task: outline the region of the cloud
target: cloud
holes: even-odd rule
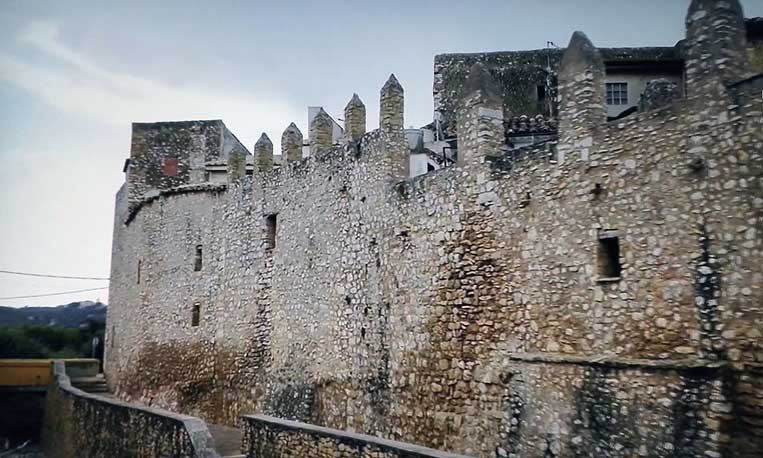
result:
[[[8,53],[0,53],[0,78],[35,95],[65,113],[85,117],[105,123],[124,126],[132,122],[141,122],[195,119],[223,119],[230,128],[248,140],[253,139],[262,131],[266,131],[275,139],[280,139],[280,134],[288,123],[302,117],[301,111],[271,95],[231,92],[222,87],[174,86],[143,77],[110,71],[60,41],[58,27],[49,21],[35,21],[26,25],[17,36],[17,43],[23,48],[32,48],[44,57],[42,65],[37,60],[23,59]]]
[[[25,92],[49,105],[65,116],[51,116],[59,124],[41,129],[44,135],[16,135],[6,141],[0,136],[0,155],[7,167],[0,169],[0,243],[0,269],[71,275],[108,276],[114,192],[123,179],[121,168],[125,152],[129,150],[129,123],[193,119],[223,119],[228,127],[250,146],[263,130],[277,142],[288,123],[304,117],[304,109],[292,107],[275,93],[262,94],[216,86],[202,86],[198,81],[185,85],[172,85],[145,75],[139,66],[125,71],[114,71],[63,40],[57,26],[48,20],[26,23],[10,40],[0,40],[0,83]],[[0,275],[0,297],[74,290],[103,283],[82,282]],[[104,301],[109,293],[105,291],[1,302],[2,306],[47,305],[100,297]],[[6,127],[10,131],[24,126],[18,118],[10,117]],[[35,118],[33,131],[43,122]]]

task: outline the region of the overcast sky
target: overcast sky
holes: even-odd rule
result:
[[[432,120],[432,61],[437,53],[537,49],[552,41],[564,47],[574,30],[584,30],[597,46],[670,46],[683,37],[685,12],[690,0],[554,0],[322,1],[72,1],[0,0],[0,270],[103,277],[109,274],[114,195],[123,181],[122,164],[129,154],[131,122],[201,119],[221,119],[250,148],[263,130],[275,141],[292,120],[306,133],[306,105],[322,105],[336,117],[355,91],[368,106],[369,129],[378,121],[378,91],[392,71],[406,90],[406,125],[422,126]],[[37,294],[105,286],[106,282],[74,281],[0,275],[0,297]],[[0,305],[56,305],[78,300],[108,300],[107,290],[70,295],[22,300],[0,300]],[[763,15],[763,0],[744,0],[747,17]]]

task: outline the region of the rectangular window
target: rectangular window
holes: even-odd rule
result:
[[[194,271],[201,271],[202,267],[203,260],[202,257],[202,245],[197,245],[195,250],[194,265]]]
[[[618,234],[616,230],[606,230],[599,233],[598,242],[598,249],[597,256],[599,275],[599,280],[615,280],[621,277],[620,251]]]
[[[199,326],[200,318],[200,304],[198,303],[194,303],[192,313],[192,321],[191,325],[194,327]]]
[[[266,217],[266,235],[265,246],[266,250],[273,250],[276,246],[277,222],[277,214],[271,214]]]
[[[627,83],[621,82],[616,83],[606,83],[606,101],[607,105],[628,105],[628,87]]]

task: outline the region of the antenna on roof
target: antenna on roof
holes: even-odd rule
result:
[[[544,91],[546,95],[546,108],[548,111],[548,115],[550,118],[553,114],[553,101],[551,100],[552,86],[552,70],[550,62],[550,52],[551,48],[558,49],[560,48],[552,41],[548,40],[546,43],[547,49],[547,62],[545,83],[544,87]]]

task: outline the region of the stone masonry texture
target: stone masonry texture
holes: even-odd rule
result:
[[[657,457],[750,458],[763,455],[763,99],[763,77],[750,56],[738,1],[694,1],[687,14],[687,37],[677,48],[599,50],[581,32],[574,35],[568,50],[550,50],[552,75],[540,75],[547,51],[436,56],[435,61],[435,106],[458,137],[458,164],[406,179],[408,151],[403,131],[403,88],[393,75],[380,91],[380,129],[349,129],[359,139],[332,146],[317,124],[311,127],[312,154],[280,167],[256,167],[252,175],[214,184],[193,180],[194,156],[223,161],[219,121],[135,125],[129,175],[116,200],[105,372],[117,396],[231,425],[243,422],[251,438],[256,425],[242,415],[261,414],[478,457]],[[602,106],[602,66],[625,55],[644,60],[657,53],[686,63],[685,97],[666,100],[609,123]],[[537,117],[560,120],[551,140],[511,150],[501,140],[505,123]],[[395,456],[336,450],[336,443],[258,425],[275,448],[298,444],[311,456]],[[545,111],[525,105],[511,88],[533,87],[538,78],[552,77],[559,100]],[[177,176],[161,175],[165,151],[178,157]],[[465,84],[476,62],[478,77]]]

